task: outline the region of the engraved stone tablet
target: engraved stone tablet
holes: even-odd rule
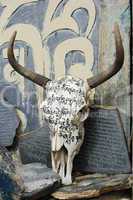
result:
[[[30,132],[25,134],[20,137],[20,142],[19,147],[21,155],[22,161],[24,163],[40,162],[43,163],[48,164],[46,165],[51,166],[50,161],[50,145],[49,130],[47,126],[47,125],[43,127],[42,127]]]
[[[14,138],[16,134],[16,128],[17,128],[19,124],[19,120],[16,114],[16,112],[13,106],[8,106],[4,104],[1,101],[0,104],[0,145],[7,146],[11,146],[13,142]]]
[[[94,107],[91,110],[89,118],[86,120],[85,125],[85,135],[84,142],[82,146],[79,154],[76,159],[75,164],[75,168],[79,170],[82,170],[87,172],[108,173],[108,174],[115,173],[126,173],[130,172],[131,168],[128,153],[125,137],[119,113],[117,109],[113,108]]]

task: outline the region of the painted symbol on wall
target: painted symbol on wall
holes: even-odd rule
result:
[[[29,52],[25,50],[23,43],[25,43],[32,50],[33,66],[34,70],[40,74],[45,74],[49,77],[58,79],[66,74],[70,74],[76,76],[86,79],[88,76],[92,76],[92,69],[94,62],[94,51],[93,46],[91,41],[91,37],[93,32],[93,27],[95,23],[96,15],[96,10],[95,5],[93,0],[53,0],[44,1],[32,0],[15,0],[12,2],[9,0],[2,0],[0,4],[1,11],[0,22],[0,44],[1,46],[9,41],[10,37],[15,30],[17,30],[17,36],[16,40],[21,44],[20,48],[15,48],[15,54],[21,64],[26,66],[26,59],[30,59]],[[25,96],[24,83],[24,79],[15,72],[11,72],[10,64],[6,64],[3,71],[5,80],[16,83],[23,96]],[[35,86],[38,100],[38,108],[43,99],[43,90],[37,86]],[[41,24],[41,28],[36,27],[34,23],[30,23],[26,21],[30,19],[34,21],[38,21],[38,24]],[[37,12],[38,9],[38,13],[43,13],[43,14],[32,17],[30,16],[32,12]],[[7,47],[3,51],[3,58],[6,58]],[[23,14],[26,10],[31,8],[31,12],[28,12],[27,16]],[[39,114],[40,122],[41,120],[41,114]],[[43,12],[39,11],[41,8]],[[20,18],[19,22],[16,21]],[[41,21],[38,19],[41,18]]]

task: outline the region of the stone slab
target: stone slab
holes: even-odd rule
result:
[[[4,147],[0,146],[0,196],[2,200],[15,200],[15,198],[16,196],[18,200],[19,199],[22,191],[23,189],[23,187],[21,179],[17,173],[16,175],[16,169],[14,161],[13,161],[10,153]]]
[[[25,164],[35,162],[40,162],[45,164],[49,166],[51,166],[50,151],[50,145],[49,130],[46,124],[45,126],[37,129],[28,133],[23,134],[25,135],[20,136],[19,142],[19,146],[22,162]]]
[[[34,197],[34,199],[37,199],[41,197],[44,197],[54,192],[60,185],[61,184],[60,177],[45,165],[40,163],[34,163],[23,165],[19,163],[17,166],[17,160],[13,160],[12,155],[5,147],[0,146],[0,199],[5,200],[13,200],[26,199],[30,199]]]
[[[85,172],[104,173],[111,174],[116,173],[129,173],[131,170],[131,166],[126,142],[125,135],[120,116],[119,112],[116,108],[108,107],[109,108],[103,107],[98,106],[96,107],[91,108],[90,116],[88,118],[85,122],[85,135],[84,142],[82,146],[79,154],[75,162],[75,169],[77,170],[81,170]]]
[[[38,199],[39,198],[44,197],[54,192],[60,185],[61,184],[60,177],[50,169],[46,167],[46,165],[39,163],[31,163],[33,164],[28,164],[21,166],[23,167],[19,169],[19,172],[24,182],[25,190],[23,194],[22,193],[23,198],[27,198],[26,199],[30,198],[30,199],[34,197],[34,199]]]

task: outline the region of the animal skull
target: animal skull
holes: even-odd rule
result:
[[[73,160],[75,156],[79,151],[84,139],[84,128],[83,121],[87,118],[89,111],[89,106],[90,104],[89,99],[89,95],[92,89],[96,87],[112,77],[114,75],[120,70],[123,64],[124,60],[124,51],[121,37],[118,25],[116,23],[114,28],[115,37],[116,53],[116,57],[113,65],[104,71],[97,75],[84,81],[84,80],[74,78],[70,76],[67,76],[59,80],[55,80],[53,81],[26,68],[17,63],[14,55],[13,48],[14,43],[16,35],[16,31],[13,35],[10,41],[8,52],[8,56],[9,62],[14,69],[23,76],[43,87],[46,91],[46,95],[45,100],[40,107],[43,109],[44,119],[48,122],[50,130],[51,146],[52,166],[54,171],[60,174],[62,179],[62,183],[67,185],[72,183],[72,176]]]
[[[88,108],[89,102],[87,102],[86,95],[88,88],[84,81],[79,79],[75,79],[70,76],[68,76],[60,80],[48,82],[46,86],[46,96],[45,100],[42,104],[41,108],[43,108],[44,116],[49,125],[51,132],[52,162],[53,170],[58,173],[59,173],[62,178],[62,181],[64,184],[68,184],[72,183],[71,177],[72,167],[73,160],[75,156],[79,151],[84,138],[84,134],[83,121],[87,118],[88,114]]]

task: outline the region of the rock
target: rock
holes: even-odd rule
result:
[[[30,199],[28,198],[36,199],[47,196],[48,195],[54,192],[60,185],[60,177],[50,169],[46,167],[47,166],[40,163],[31,163],[33,164],[28,164],[24,165],[19,169],[19,173],[23,180],[25,189],[24,193],[22,194],[23,198]]]
[[[131,171],[131,165],[124,131],[119,111],[114,107],[111,107],[95,106],[91,108],[89,117],[88,118],[85,122],[85,133],[84,142],[76,159],[75,160],[75,164],[74,166],[76,171],[83,171],[89,173],[105,173],[109,174],[130,173]]]
[[[46,167],[46,165],[39,163],[34,163],[23,165],[20,161],[19,157],[17,155],[17,151],[12,148],[10,152],[4,147],[0,146],[0,196],[2,200],[19,200],[21,196],[21,198],[27,198],[25,199],[31,198],[35,198],[44,197],[54,192],[56,188],[60,187],[60,177],[50,169]]]
[[[12,159],[11,155],[4,147],[0,146],[0,191],[1,199],[4,200],[15,200],[16,198],[19,199],[24,188],[23,187],[22,181],[18,174],[16,172],[15,163]]]
[[[60,187],[60,177],[50,169],[46,167],[47,166],[40,163],[34,163],[23,165],[19,162],[19,159],[17,162],[17,157],[14,157],[15,154],[8,152],[6,148],[1,146],[0,147],[0,196],[2,200],[19,200],[21,196],[21,198],[27,198],[25,199],[33,198],[37,199],[36,198],[44,197],[54,192],[56,188]],[[12,157],[13,154],[13,159]]]
[[[63,187],[59,189],[54,193],[52,195],[54,198],[63,200],[69,200],[76,199],[74,200],[83,199],[87,199],[97,197],[105,193],[113,191],[122,190],[126,189],[131,188],[133,183],[133,179],[132,175],[126,174],[122,174],[109,176],[105,175],[98,176],[95,174],[96,175],[91,175],[80,177],[78,177],[74,183],[72,185]]]
[[[51,149],[50,144],[50,138],[48,126],[45,123],[45,126],[39,128],[30,132],[29,132],[22,134],[21,135],[19,139],[19,148],[21,156],[22,162],[25,164],[35,162],[40,162],[45,164],[50,167],[51,160],[50,157],[51,152],[50,154]]]

